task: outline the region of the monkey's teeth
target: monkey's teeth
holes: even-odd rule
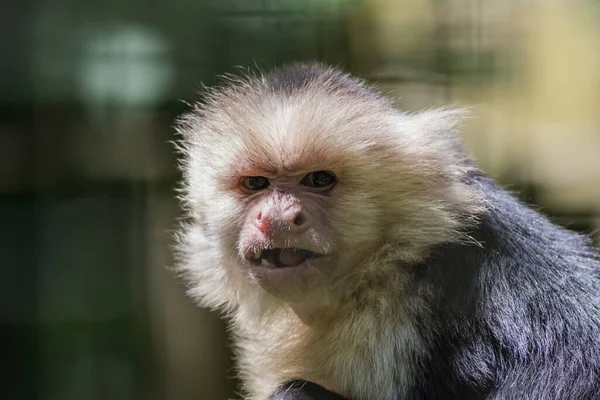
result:
[[[265,266],[269,266],[271,265],[267,260],[263,258],[262,260],[261,258],[261,265]]]
[[[255,254],[253,259],[256,260],[260,259],[262,255],[262,250],[259,252],[258,252]]]

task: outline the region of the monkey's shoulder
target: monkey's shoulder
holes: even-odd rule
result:
[[[536,210],[526,205],[488,179],[481,177],[474,184],[479,186],[488,206],[477,227],[469,233],[474,241],[470,243],[440,246],[428,262],[427,269],[438,291],[433,318],[437,333],[430,351],[433,355],[424,365],[422,378],[427,384],[417,388],[417,394],[430,393],[421,398],[438,398],[431,393],[457,393],[462,398],[487,398],[491,393],[521,396],[516,398],[576,398],[587,399],[598,398],[600,391],[600,265],[598,253],[593,247],[589,238],[560,227]],[[431,331],[431,327],[423,327],[423,334]]]

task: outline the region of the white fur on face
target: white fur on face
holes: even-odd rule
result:
[[[415,350],[421,341],[411,324],[420,301],[402,296],[408,277],[402,266],[421,260],[432,246],[444,242],[468,240],[462,232],[483,208],[481,202],[463,181],[469,169],[453,132],[463,113],[455,110],[433,110],[411,115],[394,110],[388,101],[369,92],[358,82],[327,68],[305,85],[293,90],[275,90],[264,77],[245,78],[208,94],[207,101],[180,120],[183,182],[182,200],[191,220],[179,234],[179,268],[189,281],[191,295],[203,305],[229,314],[238,340],[241,376],[245,378],[248,392],[258,399],[288,378],[312,379],[361,400],[368,393],[382,393],[382,398],[390,398],[392,389],[411,382],[410,370],[398,371],[399,361],[413,362],[422,355],[396,348],[403,345]],[[314,292],[318,305],[291,304],[266,293],[242,265],[239,246],[253,201],[238,194],[231,185],[241,173],[265,169],[277,176],[294,176],[316,170],[334,170],[339,180],[330,197],[318,201],[328,229],[322,243],[336,250],[336,262],[327,269],[327,288]],[[376,337],[372,337],[374,326],[378,327]]]

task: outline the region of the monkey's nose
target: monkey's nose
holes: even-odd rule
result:
[[[259,230],[263,233],[267,233],[271,231],[272,223],[271,219],[268,217],[263,215],[260,211],[257,216],[257,218],[256,223]]]
[[[292,224],[296,227],[300,228],[307,224],[308,220],[304,214],[299,210],[294,214],[294,218],[292,222]]]
[[[255,223],[258,229],[265,234],[279,229],[297,231],[305,229],[308,225],[309,220],[306,214],[304,214],[300,208],[295,210],[289,210],[286,212],[282,212],[277,215],[272,215],[272,213],[267,214],[261,211],[257,215]]]

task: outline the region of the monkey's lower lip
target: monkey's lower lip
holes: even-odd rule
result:
[[[253,266],[261,266],[269,268],[291,268],[300,266],[306,263],[307,261],[324,256],[322,255],[308,250],[296,248],[274,248],[270,249],[265,249],[249,260]]]

